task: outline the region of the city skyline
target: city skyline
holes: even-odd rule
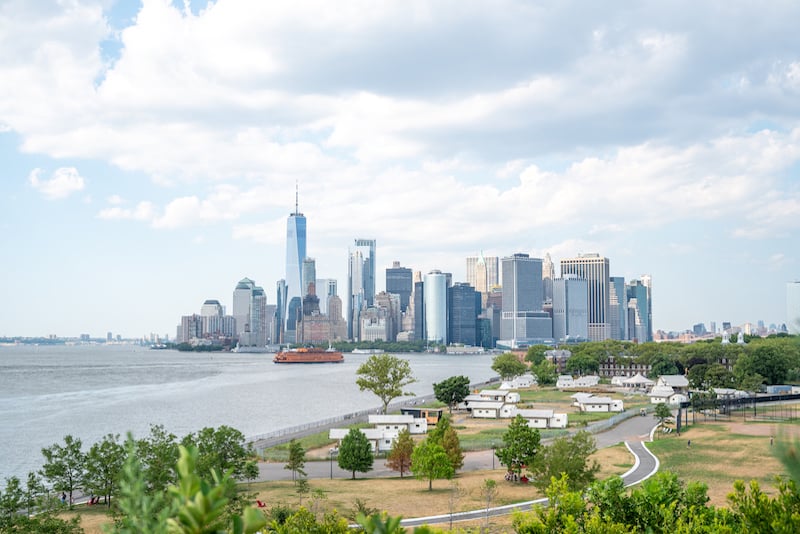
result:
[[[787,323],[787,282],[800,278],[800,107],[800,38],[792,24],[800,15],[799,5],[699,5],[691,2],[606,5],[477,2],[469,5],[233,2],[104,2],[89,0],[60,4],[11,0],[0,15],[0,145],[4,173],[0,185],[0,229],[3,233],[0,336],[45,336],[174,334],[176,317],[197,311],[207,299],[218,299],[231,309],[231,289],[245,277],[259,282],[270,305],[276,305],[276,282],[286,278],[286,226],[300,189],[301,210],[308,219],[306,251],[320,279],[337,280],[340,297],[347,287],[348,249],[357,237],[376,240],[375,294],[384,288],[384,270],[395,262],[424,274],[438,269],[466,282],[465,258],[527,254],[554,262],[592,252],[611,259],[609,274],[629,281],[652,275],[652,309],[639,313],[652,318],[651,330],[685,331],[697,323]]]

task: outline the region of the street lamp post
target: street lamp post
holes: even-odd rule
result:
[[[335,453],[339,451],[334,447],[329,449],[330,467],[330,478],[332,481],[333,475],[333,463],[332,461]]]
[[[492,442],[492,470],[496,469],[495,468],[495,449],[496,447],[494,442]]]

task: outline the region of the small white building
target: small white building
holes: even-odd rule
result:
[[[489,400],[500,401],[508,403],[516,403],[520,401],[520,395],[518,391],[498,390],[481,390],[476,394],[484,400]]]
[[[566,428],[568,420],[567,414],[563,413],[556,413],[550,409],[518,409],[516,413],[526,419],[529,427],[536,428]]]
[[[373,452],[383,452],[390,451],[394,440],[398,437],[398,432],[390,431],[374,428],[364,428],[359,430],[367,437],[371,444]],[[329,430],[329,439],[338,441],[337,447],[341,445],[341,440],[349,433],[349,429],[333,428]]]
[[[622,400],[613,399],[609,397],[604,397],[591,395],[587,397],[583,396],[575,399],[581,412],[622,412],[624,408]]]
[[[511,390],[525,388],[529,388],[537,384],[537,380],[533,375],[529,374],[524,374],[526,375],[519,376],[515,378],[511,381],[503,381],[499,387],[499,389],[504,390]]]
[[[368,416],[368,422],[376,428],[387,431],[394,431],[399,433],[402,429],[408,429],[411,434],[426,434],[428,429],[426,418],[416,418],[412,415],[382,414],[372,414]]]
[[[574,378],[570,375],[559,375],[556,385],[557,388],[562,389],[585,387],[593,387],[599,385],[599,377],[595,375],[590,375]]]
[[[476,401],[472,403],[470,409],[472,417],[479,418],[492,418],[494,419],[503,417],[501,414],[503,408],[508,405],[501,401],[495,401],[486,400],[482,401]],[[514,411],[516,411],[516,407],[514,406]]]
[[[654,387],[665,386],[673,388],[674,392],[688,395],[689,386],[689,382],[686,376],[682,375],[660,375],[658,378]]]
[[[655,382],[645,377],[640,373],[638,373],[633,376],[629,378],[621,380],[621,385],[626,388],[633,389],[647,389],[653,386]]]
[[[677,392],[670,386],[656,384],[646,395],[650,398],[651,404],[657,404],[664,403],[672,405],[676,405],[688,401],[688,397],[682,393]]]

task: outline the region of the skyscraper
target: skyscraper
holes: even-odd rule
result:
[[[518,253],[508,257],[503,258],[501,262],[503,284],[502,289],[502,305],[501,336],[504,345],[514,348],[526,345],[530,342],[541,342],[552,338],[552,319],[543,309],[542,259],[532,258],[527,254]]]
[[[571,340],[579,341],[588,339],[588,282],[584,279],[569,274],[562,278],[553,280],[553,337],[558,342]]]
[[[618,340],[623,340],[627,339],[627,294],[624,277],[610,277],[609,294],[609,308],[610,316],[611,339]]]
[[[556,277],[554,266],[550,254],[546,252],[542,265],[543,289],[543,298],[544,302],[552,302],[553,298],[553,282]]]
[[[647,336],[646,341],[653,341],[653,329],[652,306],[652,277],[648,274],[644,274],[640,276],[641,283],[646,287],[647,307]]]
[[[456,283],[447,289],[448,319],[448,337],[449,343],[459,343],[470,346],[477,346],[477,333],[476,329],[480,303],[480,296],[471,285],[464,283]]]
[[[568,274],[573,274],[588,281],[589,327],[589,340],[594,341],[600,341],[611,338],[611,330],[609,318],[609,297],[610,291],[609,262],[608,258],[602,257],[597,253],[579,255],[575,258],[561,259],[561,278]]]
[[[491,289],[499,285],[498,257],[494,256],[484,257],[482,251],[478,256],[466,257],[466,282],[482,294],[482,306],[486,306],[486,298]]]
[[[252,291],[255,286],[255,282],[247,277],[237,283],[233,293],[233,316],[236,322],[236,334],[240,337],[243,333],[250,331],[250,311]]]
[[[302,296],[313,294],[317,295],[316,282],[316,266],[314,258],[307,257],[303,259],[302,276]],[[314,286],[312,289],[312,283]]]
[[[294,343],[296,339],[295,331],[298,314],[301,313],[304,290],[302,286],[303,278],[303,262],[306,257],[306,218],[299,210],[299,199],[297,189],[295,211],[289,217],[287,221],[287,232],[286,279],[287,299],[285,305],[286,306],[284,315],[286,323],[284,337],[285,342]]]
[[[787,312],[786,321],[788,332],[791,334],[796,335],[800,334],[800,281],[792,281],[787,283]]]
[[[425,275],[424,280],[424,297],[426,340],[431,342],[445,345],[448,343],[447,332],[447,278],[440,270],[434,270]]]
[[[359,323],[359,315],[361,310],[372,305],[374,301],[375,291],[375,257],[376,241],[372,239],[355,239],[355,247],[349,251],[348,264],[348,298],[347,309],[348,339],[355,340],[360,340]]]
[[[412,273],[411,269],[405,267],[401,267],[399,261],[394,261],[392,267],[386,269],[386,293],[395,294],[399,296],[400,300],[401,311],[406,312],[409,305],[409,302],[413,287],[412,280]]]
[[[628,339],[635,340],[641,343],[646,342],[650,331],[650,327],[648,323],[648,312],[649,308],[648,299],[648,288],[639,280],[632,280],[629,284],[627,289],[628,309]]]

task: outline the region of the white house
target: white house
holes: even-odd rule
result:
[[[382,414],[370,414],[367,421],[376,428],[399,433],[403,428],[408,429],[411,434],[425,434],[427,431],[427,418],[416,418],[412,415]]]
[[[635,389],[646,389],[652,387],[655,383],[655,382],[645,377],[641,373],[637,373],[637,374],[629,378],[621,380],[621,385],[626,388]]]
[[[582,377],[574,378],[569,375],[559,375],[557,380],[556,387],[560,389],[583,387],[593,387],[599,384],[599,377],[594,375],[580,376]]]
[[[386,431],[382,429],[372,428],[359,429],[367,438],[371,444],[373,452],[381,452],[390,451],[392,446],[393,441],[397,438],[399,432],[390,431]],[[329,439],[337,440],[339,445],[341,445],[341,440],[349,433],[349,429],[333,428],[329,430]]]
[[[483,401],[476,401],[472,403],[470,408],[472,417],[481,418],[502,418],[501,412],[504,406],[508,406],[503,401],[495,401],[485,400]],[[516,412],[516,407],[513,408]]]
[[[499,387],[499,389],[504,390],[511,390],[531,387],[537,383],[537,379],[530,374],[524,374],[526,375],[519,376],[515,378],[511,381],[503,381]]]
[[[529,427],[536,428],[566,428],[568,420],[566,413],[556,413],[550,409],[518,409],[516,413],[526,419]]]
[[[656,384],[646,395],[650,398],[651,404],[668,403],[666,404],[676,405],[688,401],[688,397],[682,393],[677,392],[670,386]]]
[[[581,411],[586,412],[620,412],[624,409],[622,400],[616,400],[609,397],[600,397],[592,395],[587,397],[583,396],[575,399]]]
[[[673,388],[674,392],[688,395],[689,386],[689,382],[686,376],[682,375],[660,375],[658,378],[654,387],[661,386],[665,386]]]
[[[497,390],[480,390],[477,395],[483,399],[488,400],[500,401],[508,403],[516,403],[520,401],[520,395],[517,391]]]

